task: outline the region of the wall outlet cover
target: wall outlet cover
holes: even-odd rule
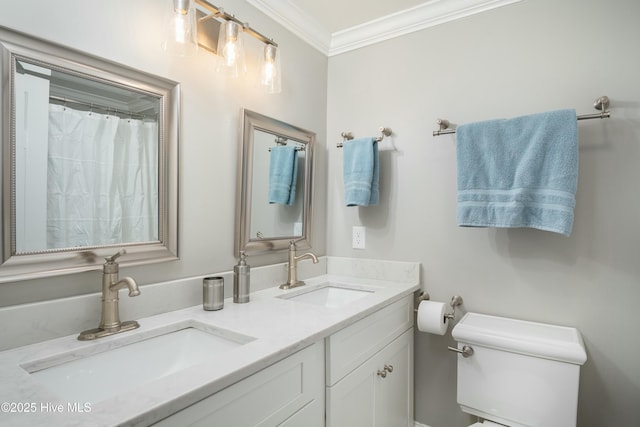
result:
[[[365,249],[366,232],[366,228],[363,226],[353,226],[352,231],[352,248],[357,249]]]

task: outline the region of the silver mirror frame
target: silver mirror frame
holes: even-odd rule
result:
[[[298,241],[297,246],[302,249],[307,249],[311,247],[311,232],[313,189],[313,155],[316,137],[315,133],[246,109],[241,109],[242,129],[238,158],[238,173],[237,180],[238,186],[236,206],[236,227],[235,252],[236,258],[242,250],[250,255],[259,254],[288,249],[289,241],[294,239]],[[282,236],[260,239],[250,239],[252,207],[252,191],[254,144],[254,130],[260,130],[305,144],[305,161],[304,194],[302,220],[302,236]]]
[[[121,266],[130,266],[178,259],[178,188],[180,93],[179,83],[153,75],[73,49],[63,46],[0,26],[0,100],[3,113],[0,123],[0,134],[2,145],[0,164],[1,170],[2,205],[1,210],[2,236],[0,251],[0,283],[87,271],[101,268],[105,258],[124,246],[128,252],[119,260]],[[14,171],[15,112],[12,105],[14,84],[15,60],[21,58],[85,77],[94,78],[118,86],[127,87],[159,97],[160,103],[158,166],[159,190],[159,241],[57,250],[49,250],[15,255],[15,212],[13,208]]]

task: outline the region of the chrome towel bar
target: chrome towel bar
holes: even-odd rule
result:
[[[392,132],[391,128],[385,127],[379,127],[378,131],[382,134],[380,136],[374,139],[378,142],[382,141],[385,137],[389,137],[392,133]],[[342,148],[345,142],[354,139],[352,132],[343,132],[342,131],[341,136],[344,140],[341,142],[339,142],[335,145],[339,148]]]
[[[600,111],[601,113],[581,115],[577,116],[577,120],[602,119],[610,117],[610,112],[606,110],[610,107],[610,99],[606,96],[602,96],[594,101],[594,108]],[[449,120],[443,119],[437,119],[436,123],[440,129],[433,131],[433,136],[437,136],[456,133],[455,126],[450,123]]]

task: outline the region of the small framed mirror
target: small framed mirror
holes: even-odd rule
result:
[[[238,186],[235,253],[238,257],[240,250],[250,254],[257,254],[286,249],[290,240],[297,240],[299,248],[310,248],[313,180],[313,153],[315,141],[315,133],[264,115],[243,108],[242,113],[242,139],[240,143],[238,173]],[[283,176],[287,189],[283,199],[281,191]]]
[[[0,128],[2,140],[2,243],[0,271],[0,282],[35,278],[100,268],[106,258],[124,247],[128,253],[120,259],[121,266],[177,259],[178,124],[180,88],[178,83],[4,28],[0,26],[0,62],[2,113]]]

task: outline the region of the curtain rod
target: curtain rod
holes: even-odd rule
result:
[[[52,95],[48,97],[50,100],[65,104],[67,103],[81,105],[89,107],[89,111],[98,110],[104,111],[107,114],[120,115],[132,118],[136,117],[144,119],[149,118],[156,119],[156,115],[146,115],[141,113],[137,113],[118,109],[118,108],[106,106],[94,103],[91,103],[70,98],[62,97]]]

